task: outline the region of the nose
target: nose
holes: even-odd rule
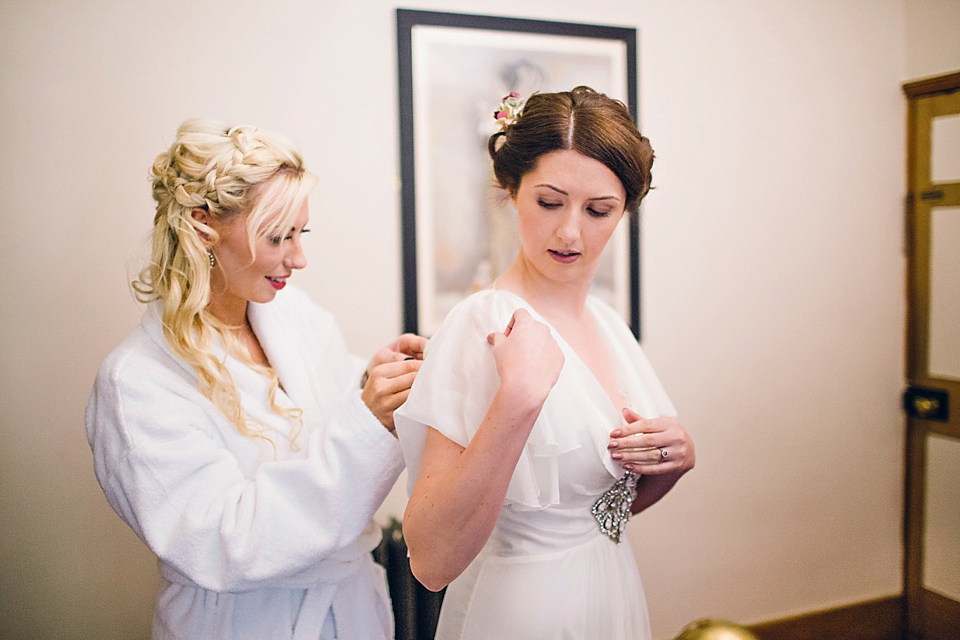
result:
[[[292,269],[301,269],[305,268],[307,264],[307,260],[302,248],[299,237],[291,240],[288,244],[288,250],[285,256],[284,261],[285,266]]]
[[[557,228],[556,232],[558,239],[567,244],[571,244],[579,239],[580,231],[580,221],[575,207],[567,207],[560,215],[557,222]]]

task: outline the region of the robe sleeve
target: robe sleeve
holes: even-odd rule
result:
[[[371,523],[371,518],[403,467],[397,441],[380,425],[361,401],[357,380],[351,389],[346,380],[358,372],[356,359],[348,354],[340,338],[315,354],[325,369],[343,367],[337,391],[340,399],[323,411],[324,425],[309,432],[304,454],[296,459],[264,462],[246,474],[223,439],[238,436],[212,403],[196,390],[195,379],[172,354],[143,337],[115,351],[100,369],[86,412],[87,433],[93,452],[97,477],[112,508],[158,556],[165,576],[175,580],[179,575],[209,590],[239,592],[268,587],[304,588],[337,581],[361,552],[354,543]],[[252,440],[248,446],[263,446],[262,441]]]

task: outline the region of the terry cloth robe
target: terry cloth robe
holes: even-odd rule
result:
[[[277,404],[303,409],[303,429],[291,445],[292,424],[268,408],[266,378],[229,356],[225,362],[240,392],[248,420],[258,422],[276,447],[263,439],[244,437],[198,389],[195,371],[173,353],[162,333],[159,302],[150,305],[137,329],[105,360],[98,374],[86,412],[87,436],[93,452],[96,475],[111,507],[157,555],[162,579],[153,624],[154,639],[220,639],[337,638],[341,640],[372,640],[393,637],[393,623],[383,570],[373,562],[370,551],[380,542],[380,531],[371,518],[404,467],[398,443],[361,401],[359,382],[366,363],[350,354],[332,316],[290,286],[266,304],[249,304],[249,321],[280,380]]]

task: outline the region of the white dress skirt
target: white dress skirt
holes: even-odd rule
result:
[[[565,357],[563,369],[540,414],[514,472],[496,526],[481,553],[446,590],[436,640],[526,639],[566,639],[649,640],[651,636],[644,594],[629,541],[618,543],[603,533],[590,508],[624,473],[608,453],[609,432],[625,422],[597,379],[560,335],[550,328]],[[516,308],[525,308],[538,320],[550,325],[518,295],[500,290],[484,290],[456,306],[428,344],[423,365],[407,401],[394,416],[408,468],[408,491],[413,488],[420,466],[427,426],[433,427],[461,446],[467,446],[479,427],[500,382],[486,335],[504,329]],[[586,304],[595,317],[615,361],[618,389],[632,408],[647,418],[676,413],[633,335],[615,311],[593,297]]]

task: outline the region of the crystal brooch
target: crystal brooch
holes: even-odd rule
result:
[[[631,514],[631,506],[637,494],[637,475],[632,472],[627,472],[601,495],[591,508],[591,512],[597,521],[601,532],[609,537],[615,542],[619,543]]]

